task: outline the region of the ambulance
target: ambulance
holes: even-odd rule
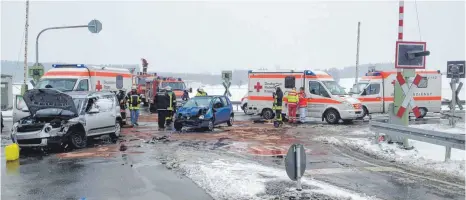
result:
[[[70,91],[117,91],[121,89],[127,91],[131,90],[132,82],[132,75],[128,69],[104,67],[92,66],[88,66],[81,64],[54,64],[50,70],[43,75],[34,88],[46,88],[51,87],[63,92]]]
[[[298,91],[300,87],[304,87],[308,102],[307,111],[307,117],[320,118],[330,124],[335,124],[339,123],[340,119],[347,123],[362,116],[363,112],[361,102],[355,98],[349,96],[341,86],[327,73],[318,71],[305,70],[300,72],[292,71],[271,72],[257,71],[248,71],[249,81],[247,113],[263,115],[261,116],[266,119],[272,119],[274,116],[272,108],[274,99],[272,95],[275,92],[274,85],[278,84],[284,94],[284,104],[286,104],[286,95],[294,86]],[[283,113],[288,109],[283,104]]]
[[[388,113],[389,104],[394,102],[394,85],[397,73],[396,71],[375,71],[366,73],[366,76],[361,77],[361,80],[351,89],[351,93],[355,93],[353,96],[361,101],[363,106],[364,116],[374,113]],[[415,74],[419,74],[422,78],[418,86],[413,89],[413,99],[418,107],[422,118],[426,116],[427,112],[432,112],[437,113],[441,111],[441,103],[442,99],[441,96],[442,80],[440,71],[417,70]],[[413,78],[412,78],[407,81],[408,86],[412,86]]]

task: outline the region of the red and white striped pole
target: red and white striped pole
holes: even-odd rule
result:
[[[398,31],[398,40],[401,41],[403,40],[403,32],[404,16],[404,0],[400,0],[399,3],[399,14]]]

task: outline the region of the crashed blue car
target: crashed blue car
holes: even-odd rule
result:
[[[228,97],[224,96],[196,96],[196,97],[189,99],[182,107],[177,110],[175,117],[174,123],[174,127],[177,131],[181,131],[183,127],[187,127],[191,128],[202,129],[209,131],[213,131],[215,126],[226,122],[228,126],[232,126],[234,119],[234,114],[233,110],[232,105]]]

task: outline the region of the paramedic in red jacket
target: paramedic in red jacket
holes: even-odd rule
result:
[[[304,87],[300,87],[299,97],[299,101],[298,105],[299,109],[300,123],[305,123],[306,117],[306,115],[307,101],[305,92]]]
[[[298,105],[299,98],[295,88],[293,88],[289,93],[288,91],[287,97],[288,113],[289,117],[289,121],[290,123],[294,123],[297,121],[296,118],[296,113]]]

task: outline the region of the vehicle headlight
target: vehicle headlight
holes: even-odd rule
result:
[[[44,128],[44,132],[47,133],[51,131],[52,129],[52,127],[51,126],[47,126]]]
[[[344,101],[343,103],[348,107],[354,108],[353,107],[353,106],[350,102]]]
[[[204,115],[200,115],[199,118],[200,119],[204,119],[206,117]]]

